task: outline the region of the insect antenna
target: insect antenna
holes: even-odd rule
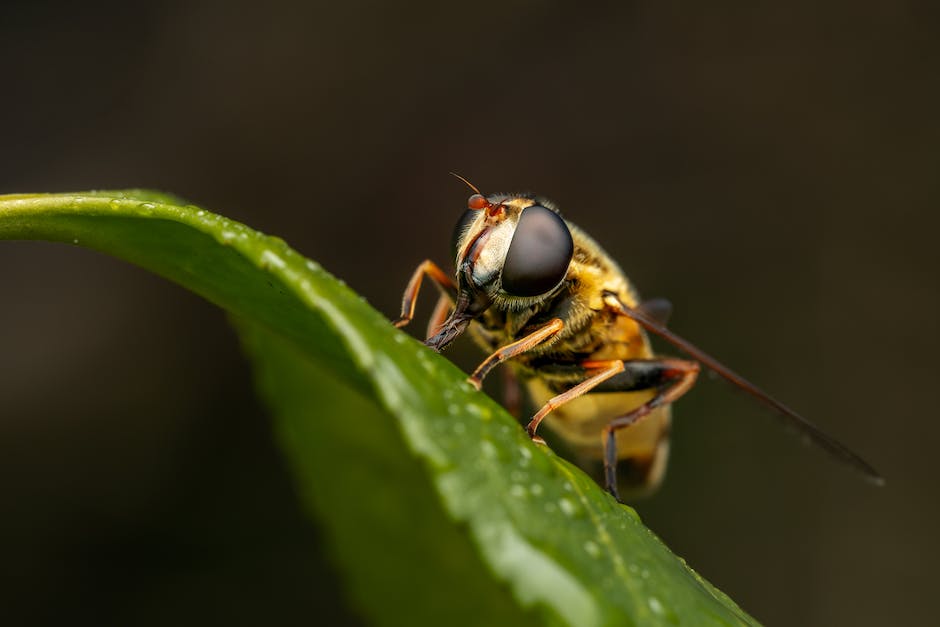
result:
[[[471,196],[468,202],[469,209],[476,210],[486,210],[488,216],[491,217],[498,215],[505,207],[505,199],[494,204],[487,199],[478,188],[471,183],[464,177],[454,172],[449,173],[460,180],[473,190],[475,194]]]
[[[698,361],[731,383],[749,394],[775,411],[778,416],[832,456],[860,473],[874,485],[884,485],[884,478],[867,462],[840,442],[797,413],[683,338],[673,333],[641,312],[626,305],[614,293],[605,293],[605,302],[619,313],[632,319],[648,331],[660,337]]]
[[[483,196],[482,192],[467,179],[464,177],[454,172],[448,172],[450,174],[464,183],[472,190],[478,195]]]

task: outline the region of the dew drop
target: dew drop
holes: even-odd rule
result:
[[[526,490],[523,486],[518,484],[515,484],[510,487],[509,491],[510,495],[517,498],[521,498],[526,496]]]
[[[662,604],[658,598],[650,596],[648,600],[648,604],[652,612],[658,615],[662,615],[664,612],[664,608]]]
[[[271,266],[279,268],[287,267],[285,261],[275,253],[269,250],[266,250],[262,252],[260,261],[262,266],[266,268]]]
[[[584,548],[586,553],[593,557],[597,557],[601,554],[600,547],[594,542],[589,540],[584,543]]]
[[[574,503],[568,499],[563,498],[559,500],[558,505],[561,511],[567,515],[571,516],[575,513],[576,507]]]
[[[109,206],[112,210],[117,210],[119,209],[121,205],[120,200],[115,198],[116,199],[112,199],[108,202]]]

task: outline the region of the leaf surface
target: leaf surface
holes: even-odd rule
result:
[[[114,255],[179,283],[232,313],[256,370],[259,389],[277,420],[278,430],[304,498],[328,534],[356,604],[373,623],[392,625],[483,624],[650,625],[736,625],[757,623],[671,553],[629,507],[618,504],[578,469],[545,448],[531,443],[511,415],[465,382],[466,374],[399,330],[334,277],[275,238],[169,196],[132,189],[124,192],[0,196],[0,239],[38,239],[72,243]]]

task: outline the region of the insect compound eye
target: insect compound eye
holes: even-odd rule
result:
[[[464,232],[479,214],[478,210],[469,209],[464,212],[455,225],[451,239],[451,250],[456,253],[460,239]]]
[[[540,205],[532,205],[523,210],[512,238],[502,271],[502,288],[509,294],[516,296],[534,296],[546,293],[559,284],[566,274],[574,250],[572,236],[563,219],[556,213]]]

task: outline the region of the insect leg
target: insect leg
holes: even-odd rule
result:
[[[530,438],[540,443],[545,442],[535,434],[540,423],[548,413],[567,402],[588,392],[599,385],[624,371],[624,362],[620,360],[586,361],[581,364],[586,370],[601,369],[598,373],[585,380],[566,391],[550,399],[533,417],[527,425],[526,430]]]
[[[498,364],[530,349],[549,339],[563,329],[564,325],[562,319],[554,318],[548,323],[526,336],[518,340],[500,348],[480,364],[468,380],[472,384],[479,390],[481,387],[483,378]]]
[[[675,359],[661,359],[659,360],[633,360],[624,362],[624,376],[621,381],[611,381],[611,386],[605,386],[604,391],[633,391],[645,389],[654,389],[658,392],[652,399],[632,410],[611,420],[603,430],[604,446],[604,465],[605,487],[618,501],[616,469],[617,455],[616,432],[637,423],[657,408],[675,401],[687,392],[693,385],[701,368],[697,362]]]
[[[404,327],[412,320],[416,302],[422,281],[425,275],[429,277],[446,293],[454,294],[456,290],[454,280],[430,260],[425,260],[418,267],[413,274],[403,295],[401,314],[400,318],[392,323],[399,328]]]
[[[436,304],[427,326],[426,331],[426,339],[430,338],[440,331],[447,319],[453,302],[449,295],[441,294]]]

